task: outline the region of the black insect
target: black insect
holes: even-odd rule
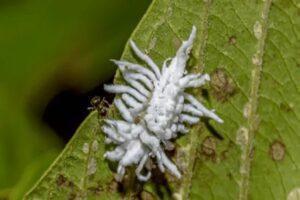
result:
[[[104,97],[102,98],[98,96],[96,96],[92,98],[90,102],[91,106],[92,107],[88,107],[88,110],[94,111],[95,110],[98,112],[99,116],[103,116],[102,117],[106,116],[108,109],[110,105],[109,103]]]

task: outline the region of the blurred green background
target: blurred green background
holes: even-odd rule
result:
[[[76,128],[88,113],[89,100],[95,95],[103,95],[102,86],[103,82],[111,81],[116,68],[109,62],[109,58],[119,58],[127,40],[150,3],[150,0],[86,0],[82,1],[64,0],[0,0],[0,6],[0,199],[18,199],[26,192],[49,165],[62,149],[64,145],[72,135]]]

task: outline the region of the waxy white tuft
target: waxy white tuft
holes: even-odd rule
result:
[[[142,181],[147,181],[151,176],[151,171],[147,171],[145,175],[142,172],[149,157],[155,157],[159,168],[163,173],[166,169],[178,178],[180,178],[181,174],[174,163],[164,154],[164,149],[171,145],[170,139],[178,137],[178,133],[187,133],[188,131],[184,124],[194,124],[198,123],[200,117],[208,117],[222,124],[223,120],[216,115],[213,110],[209,110],[202,105],[197,99],[190,94],[183,91],[187,88],[196,88],[203,85],[210,80],[209,74],[187,74],[186,69],[186,65],[193,42],[196,36],[196,27],[193,26],[192,31],[187,41],[184,41],[174,57],[165,61],[161,70],[150,57],[142,52],[133,41],[130,41],[130,46],[136,55],[149,66],[149,68],[126,61],[122,61],[112,60],[119,68],[125,81],[129,84],[127,85],[105,85],[105,90],[109,92],[121,94],[120,97],[116,97],[114,103],[124,120],[105,120],[106,124],[101,127],[106,136],[106,142],[118,145],[113,151],[106,152],[104,156],[109,160],[119,162],[117,172],[117,180],[121,181],[125,173],[125,167],[132,165],[137,165],[136,172],[137,178]]]

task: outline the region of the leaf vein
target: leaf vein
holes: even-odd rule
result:
[[[271,6],[272,0],[266,0],[264,3],[261,17],[260,21],[262,29],[262,33],[260,37],[257,44],[258,46],[256,54],[258,62],[253,62],[253,67],[252,72],[250,94],[249,105],[250,105],[248,122],[248,130],[247,135],[248,133],[247,139],[245,144],[242,144],[244,149],[241,156],[241,162],[240,166],[241,176],[241,183],[239,186],[239,195],[238,200],[247,200],[249,191],[249,185],[251,162],[250,152],[252,151],[255,133],[257,130],[257,115],[258,99],[259,95],[258,95],[260,83],[260,79],[262,71],[263,59],[268,28],[268,19],[269,11]]]

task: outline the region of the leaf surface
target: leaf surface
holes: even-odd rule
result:
[[[300,60],[299,56],[300,42],[300,12],[299,1],[291,0],[280,0],[248,1],[228,0],[202,1],[188,0],[184,1],[176,0],[153,1],[146,14],[134,32],[131,38],[160,65],[167,58],[173,56],[183,40],[189,35],[192,25],[197,27],[198,33],[191,57],[188,71],[205,72],[211,74],[211,84],[205,88],[192,90],[203,103],[216,110],[226,123],[220,124],[204,120],[199,125],[192,127],[190,133],[177,140],[176,149],[172,157],[183,173],[182,181],[168,175],[159,174],[143,186],[143,191],[153,198],[202,199],[296,199],[300,189],[300,153],[300,85]],[[132,54],[130,48],[126,46],[122,59],[138,62]],[[39,184],[30,195],[44,195]],[[75,147],[78,135],[73,140],[75,148],[79,149],[82,145],[82,141]],[[81,179],[78,170],[73,178]],[[115,81],[122,81],[118,72]],[[103,145],[100,133],[97,142]],[[109,170],[103,166],[103,172],[109,174]],[[82,127],[90,126],[88,119]],[[42,181],[48,180],[48,175]],[[85,131],[81,129],[77,134]],[[72,151],[69,147],[65,151]]]
[[[100,197],[104,199],[106,195],[118,197],[118,193],[112,194],[108,190],[115,190],[116,185],[111,172],[103,158],[104,147],[103,139],[104,137],[99,130],[99,120],[96,112],[93,112],[83,123],[78,129],[75,135],[68,144],[61,154],[48,170],[43,177],[26,197],[26,199],[66,199],[85,198]]]

